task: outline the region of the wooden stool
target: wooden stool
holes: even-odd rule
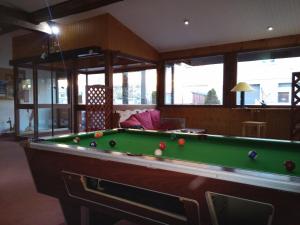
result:
[[[267,122],[266,124],[266,122],[252,121],[246,121],[242,122],[242,136],[246,136],[247,131],[249,127],[256,127],[256,137],[260,138],[261,137],[265,137],[266,133]]]

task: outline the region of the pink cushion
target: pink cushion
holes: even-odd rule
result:
[[[140,122],[145,129],[153,130],[154,128],[154,127],[152,123],[150,112],[146,111],[148,112],[144,112],[140,113],[134,115],[136,119]]]
[[[154,129],[160,129],[160,111],[158,110],[153,110],[149,112],[151,117],[153,128]]]
[[[131,115],[128,119],[122,122],[120,122],[120,126],[123,128],[129,128],[141,126],[143,125],[136,119],[134,115]]]

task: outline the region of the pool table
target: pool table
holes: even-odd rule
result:
[[[219,225],[223,224],[290,225],[300,224],[300,142],[222,136],[173,132],[144,131],[125,129],[104,130],[102,138],[94,138],[94,132],[68,135],[27,141],[23,144],[35,183],[36,187],[39,192],[58,198],[61,204],[68,225],[87,224],[114,224],[119,220],[124,219],[141,224],[190,224]],[[285,160],[293,160],[297,167],[292,171],[287,171],[283,164]],[[159,157],[154,154],[160,142],[165,142],[166,148]],[[252,150],[258,153],[257,159],[250,159],[247,153]],[[185,138],[184,146],[178,145],[178,138]],[[116,146],[110,146],[110,140],[115,140]],[[89,146],[92,141],[97,143],[96,147]],[[80,141],[74,143],[74,137],[79,137]]]

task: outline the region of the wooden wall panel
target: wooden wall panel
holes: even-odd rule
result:
[[[28,34],[19,36],[13,37],[12,42],[13,59],[16,59],[31,56],[39,55],[43,52],[42,45],[47,46],[48,40],[48,35],[36,32],[33,32]]]
[[[109,15],[108,25],[109,29],[108,31],[109,47],[107,47],[111,50],[121,51],[121,52],[140,57],[152,60],[157,60],[159,59],[159,55],[157,51],[150,45],[116,19],[113,17]]]
[[[289,127],[290,123],[289,121],[290,109],[279,108],[275,109],[249,109],[214,107],[210,107],[180,106],[167,106],[159,108],[163,117],[182,117],[186,119],[186,128],[204,128],[208,130],[208,133],[213,134],[241,136],[242,128],[241,123],[248,120],[265,121],[267,122],[267,132],[266,134],[267,138],[284,139],[289,139]]]
[[[108,49],[108,35],[107,31],[108,27],[108,20],[109,14],[104,14],[99,16],[79,21],[75,23],[69,24],[61,25],[61,33],[59,36],[60,45],[63,50],[69,50],[74,49],[91,46],[98,46],[104,49]]]
[[[60,24],[61,31],[59,36],[59,43],[62,50],[69,50],[91,46],[98,46],[105,50],[114,50],[131,55],[152,60],[159,60],[159,53],[154,48],[109,14],[104,14],[96,17],[83,20],[70,24]],[[14,38],[13,43],[13,59],[33,56],[42,54],[42,45],[47,43],[46,35],[36,32]]]

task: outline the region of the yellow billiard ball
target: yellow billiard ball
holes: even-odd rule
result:
[[[97,138],[101,138],[103,136],[103,132],[97,131],[96,133],[95,131],[94,137]]]

